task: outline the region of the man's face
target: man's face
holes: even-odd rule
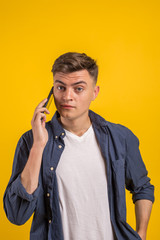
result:
[[[66,74],[59,72],[56,73],[54,77],[54,89],[53,91],[54,95],[54,99],[56,107],[61,117],[69,120],[73,120],[77,119],[86,114],[88,115],[88,111],[91,101],[93,101],[96,97],[97,96],[99,91],[99,87],[95,85],[94,81],[90,75],[89,74],[87,70],[82,70]]]

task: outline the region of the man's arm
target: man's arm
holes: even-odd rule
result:
[[[38,106],[35,111],[34,115],[32,119],[32,129],[33,137],[31,136],[30,131],[26,132],[20,139],[17,145],[16,151],[15,152],[11,177],[4,194],[3,203],[4,201],[4,209],[7,217],[9,221],[17,225],[21,225],[25,223],[30,217],[33,213],[36,207],[37,199],[41,189],[39,183],[39,175],[42,158],[43,151],[46,144],[48,140],[48,133],[45,127],[45,123],[46,119],[45,115],[42,111],[49,113],[48,110],[42,107],[46,100],[43,100]]]
[[[43,106],[46,101],[46,99],[39,104],[35,110],[31,123],[32,124],[33,140],[33,145],[31,149],[27,163],[21,174],[21,180],[22,184],[28,193],[31,194],[35,191],[38,186],[38,182],[40,169],[41,165],[43,151],[48,140],[48,133],[45,127],[46,115],[43,113],[44,111],[49,114],[49,111],[45,108]]]
[[[126,157],[126,167],[125,171],[126,175],[126,187],[132,194],[133,203],[135,203],[136,225],[136,230],[142,239],[142,240],[146,240],[146,236],[147,228],[151,212],[152,206],[153,201],[154,203],[154,186],[150,183],[150,179],[148,176],[148,172],[142,159],[139,147],[139,139],[129,130],[127,135],[126,142],[126,148],[127,152]]]
[[[136,222],[136,230],[138,234],[139,234],[142,239],[142,240],[146,240],[147,228],[151,212],[152,206],[152,202],[150,200],[142,199],[143,200],[138,200],[135,202],[135,206]]]

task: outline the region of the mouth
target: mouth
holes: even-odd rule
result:
[[[59,105],[62,107],[60,108],[67,109],[71,109],[76,108],[74,106],[65,104],[63,105]]]

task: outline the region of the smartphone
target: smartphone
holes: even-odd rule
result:
[[[43,107],[46,107],[48,110],[53,99],[53,87],[54,89],[53,85],[52,87],[47,98],[48,99],[46,103],[45,103]]]

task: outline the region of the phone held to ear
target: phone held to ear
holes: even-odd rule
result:
[[[43,107],[46,107],[48,110],[53,99],[53,87],[54,89],[53,85],[52,87],[47,98],[48,99],[46,103],[45,103]]]

